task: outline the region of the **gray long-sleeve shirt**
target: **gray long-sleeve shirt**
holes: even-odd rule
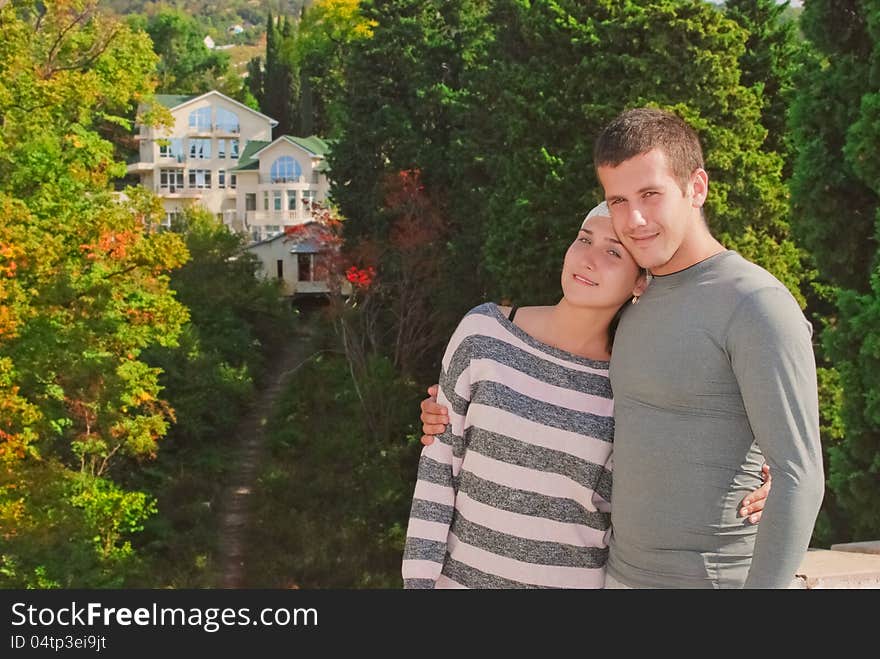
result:
[[[614,474],[609,574],[632,587],[722,588],[727,587],[788,587],[806,550],[825,489],[819,434],[817,383],[810,327],[790,292],[771,274],[728,250],[675,274],[655,278],[639,302],[624,313],[616,336],[610,370],[615,406]],[[739,501],[761,483],[760,468],[766,458],[774,480],[761,523],[755,527],[737,515]]]

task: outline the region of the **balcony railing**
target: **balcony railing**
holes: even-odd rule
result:
[[[259,184],[282,184],[301,183],[305,183],[305,176],[287,177],[282,177],[267,175],[260,175],[259,180]]]
[[[199,197],[202,195],[204,190],[210,188],[190,188],[182,186],[170,185],[172,186],[157,186],[154,188],[155,192],[161,195],[169,196],[174,195],[178,196]]]
[[[282,225],[301,224],[306,222],[311,219],[311,215],[307,211],[300,209],[301,210],[283,211],[246,211],[246,220],[249,225]]]
[[[216,132],[234,135],[240,134],[240,125],[229,125],[212,124],[208,125],[187,126],[188,133],[209,133]]]

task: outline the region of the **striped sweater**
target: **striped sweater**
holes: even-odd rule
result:
[[[402,570],[405,588],[602,588],[610,531],[611,453],[613,436],[613,405],[607,362],[583,358],[541,343],[508,320],[494,303],[475,307],[464,317],[451,339],[443,358],[438,402],[448,407],[450,423],[445,432],[422,451],[407,533]]]

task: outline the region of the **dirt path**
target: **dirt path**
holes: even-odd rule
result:
[[[259,391],[251,409],[241,421],[236,431],[238,446],[234,472],[230,478],[221,509],[218,587],[231,589],[248,587],[244,580],[247,571],[248,547],[247,531],[250,512],[251,497],[266,450],[265,426],[289,374],[311,354],[312,339],[308,333],[298,333],[286,344],[284,349],[270,365],[264,387]]]

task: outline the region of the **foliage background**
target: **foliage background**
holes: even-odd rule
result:
[[[398,565],[418,451],[417,405],[425,385],[435,382],[444,343],[462,314],[483,299],[547,304],[559,297],[557,269],[573,226],[602,196],[590,162],[594,136],[603,123],[628,106],[655,105],[681,113],[701,134],[712,187],[706,214],[718,239],[769,270],[788,286],[814,324],[828,488],[813,545],[880,537],[880,340],[880,274],[877,269],[880,107],[880,10],[873,2],[806,0],[803,11],[769,0],[729,0],[723,6],[696,0],[319,0],[310,2],[0,2],[0,357],[0,585],[8,587],[211,586],[216,580],[217,502],[233,451],[227,434],[248,408],[274,354],[307,324],[316,343],[270,420],[271,460],[261,478],[252,536],[266,560],[249,578],[266,587],[399,586]],[[132,188],[118,201],[135,112],[156,93],[200,93],[214,87],[279,120],[278,132],[329,139],[333,203],[328,226],[345,244],[335,274],[354,273],[355,295],[333,298],[322,312],[297,315],[239,254],[242,244],[208,216],[195,210],[170,232],[156,231],[160,209],[154,196]],[[155,111],[141,120],[160,123],[168,117]],[[207,50],[201,42],[207,34],[222,48]]]

